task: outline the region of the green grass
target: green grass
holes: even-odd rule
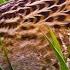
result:
[[[0,4],[2,4],[8,1],[9,0],[0,0]]]
[[[69,70],[66,64],[65,58],[62,53],[60,44],[59,43],[56,37],[56,36],[53,31],[50,27],[48,27],[49,31],[49,35],[51,36],[51,40],[46,34],[45,36],[44,32],[42,32],[44,36],[46,39],[46,41],[47,39],[50,44],[50,46],[54,51],[56,56],[60,64],[60,70]]]

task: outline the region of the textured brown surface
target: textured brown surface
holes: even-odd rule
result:
[[[8,53],[9,59],[14,69],[15,70],[59,70],[59,66],[57,62],[56,58],[53,51],[50,47],[48,41],[47,42],[42,34],[41,30],[46,34],[48,35],[48,29],[46,29],[46,25],[47,25],[51,26],[56,34],[59,41],[62,46],[62,50],[66,56],[67,49],[63,46],[70,46],[69,35],[70,37],[70,0],[14,0],[2,5],[0,5],[0,35],[4,38],[4,42],[5,46],[9,51]],[[5,70],[9,70],[8,67],[7,63],[4,58],[2,54],[0,56],[0,63],[3,67]]]

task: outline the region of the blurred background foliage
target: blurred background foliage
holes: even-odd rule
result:
[[[2,4],[8,1],[9,0],[0,0],[0,4]]]

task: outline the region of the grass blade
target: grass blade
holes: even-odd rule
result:
[[[4,55],[6,59],[6,61],[7,61],[9,65],[9,69],[12,70],[13,70],[13,69],[9,60],[8,55],[8,54],[5,47],[3,45],[2,39],[0,37],[0,46],[4,53]]]
[[[60,63],[60,70],[69,70],[66,64],[65,59],[60,48],[60,45],[55,35],[50,27],[48,27],[51,38],[51,41],[50,38],[47,37],[47,34],[46,36],[42,30],[41,30],[43,34],[47,41],[48,39],[49,42],[51,47],[54,51],[57,58]]]
[[[54,33],[50,27],[49,28],[49,32],[52,39],[52,46],[50,47],[53,47],[55,53],[60,63],[61,70],[68,70],[68,68],[66,64],[65,59],[60,48],[61,48],[59,43]]]

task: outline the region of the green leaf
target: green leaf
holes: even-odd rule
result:
[[[59,43],[54,33],[50,27],[48,27],[51,38],[51,39],[47,37],[48,36],[43,33],[45,32],[42,32],[43,34],[47,41],[48,40],[50,44],[50,46],[54,51],[57,58],[60,63],[60,70],[69,70],[66,64],[65,59],[62,53],[60,44]]]

